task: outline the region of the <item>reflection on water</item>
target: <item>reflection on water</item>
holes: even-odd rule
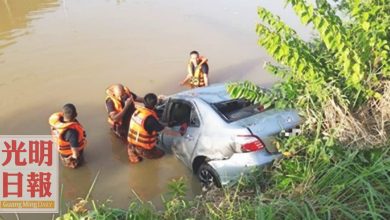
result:
[[[0,0],[0,54],[2,49],[16,42],[16,38],[29,33],[26,29],[31,21],[38,18],[42,16],[42,12],[48,11],[54,8],[59,6],[58,0]]]
[[[128,164],[129,162],[126,143],[123,141],[117,138],[117,137],[114,133],[110,132],[108,135],[110,136],[111,140],[112,158],[112,159],[120,162],[123,164]]]
[[[92,173],[87,160],[85,160],[82,166],[79,167],[75,173],[74,170],[73,170],[65,168],[62,166],[60,166],[60,182],[63,186],[63,193],[62,195],[65,200],[72,200],[82,197],[80,198],[85,198],[87,190],[91,187],[93,178],[94,179],[95,174]],[[84,179],[80,179],[80,174],[82,174],[83,178]]]

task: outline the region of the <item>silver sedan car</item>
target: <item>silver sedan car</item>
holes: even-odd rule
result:
[[[227,93],[224,84],[219,84],[208,87],[189,90],[171,96],[161,105],[157,109],[161,121],[176,130],[183,128],[183,124],[187,125],[186,133],[182,136],[172,136],[165,134],[159,136],[159,147],[167,151],[171,151],[189,168],[197,175],[203,187],[208,188],[214,185],[218,187],[237,181],[241,175],[257,167],[262,167],[273,162],[277,158],[281,157],[273,143],[274,137],[281,134],[288,135],[299,132],[297,128],[301,120],[295,110],[278,110],[274,109],[266,110],[260,105],[255,105],[243,99],[232,99]]]

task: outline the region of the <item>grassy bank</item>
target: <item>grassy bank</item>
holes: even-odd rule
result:
[[[77,207],[64,216],[64,219],[208,219],[388,219],[390,215],[390,158],[388,150],[381,149],[372,151],[346,151],[342,148],[334,148],[334,158],[326,162],[319,158],[302,165],[302,169],[290,171],[288,166],[294,166],[283,161],[278,162],[273,169],[254,173],[250,176],[242,179],[236,186],[222,190],[215,190],[191,200],[186,200],[184,196],[186,188],[185,181],[181,180],[173,182],[169,185],[170,193],[163,198],[164,210],[156,210],[152,204],[138,201],[132,203],[127,210],[115,209],[106,204],[96,204],[92,202],[83,208]]]

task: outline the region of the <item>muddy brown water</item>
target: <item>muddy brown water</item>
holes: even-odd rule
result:
[[[262,5],[279,14],[292,26],[300,28],[298,20],[293,16],[290,9],[287,14],[282,2],[243,0],[192,1],[188,0],[155,1],[149,0],[93,0],[0,0],[0,134],[49,134],[48,118],[51,113],[59,111],[63,104],[70,102],[75,104],[78,109],[79,119],[86,129],[89,143],[86,152],[86,164],[77,170],[60,169],[60,182],[64,188],[63,195],[64,205],[86,195],[96,174],[100,169],[100,176],[92,194],[93,199],[101,201],[112,199],[114,207],[127,208],[130,200],[135,198],[133,191],[144,201],[153,201],[157,208],[161,208],[161,199],[160,195],[167,192],[167,184],[173,179],[184,177],[188,183],[188,197],[192,197],[200,193],[200,188],[196,179],[188,169],[171,154],[159,160],[148,160],[136,165],[129,165],[125,145],[113,136],[108,129],[104,104],[104,88],[113,83],[120,82],[130,87],[132,91],[141,96],[149,92],[161,94],[170,94],[183,90],[177,83],[186,75],[186,63],[189,51],[196,49],[209,58],[211,83],[224,82],[235,80],[252,80],[263,85],[270,85],[277,80],[262,69],[264,61],[270,60],[264,51],[256,45],[257,38],[254,30],[257,19],[256,6]],[[51,215],[21,214],[18,219],[51,219]],[[1,215],[4,219],[16,219],[15,215]],[[306,31],[301,30],[305,37],[309,36]]]

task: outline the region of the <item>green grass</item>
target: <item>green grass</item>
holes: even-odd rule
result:
[[[110,207],[108,203],[96,204],[92,201],[92,208],[84,213],[67,212],[67,219],[131,219],[135,220],[142,219],[386,219],[390,218],[390,158],[388,150],[381,149],[373,151],[339,151],[333,156],[335,160],[327,162],[319,159],[307,165],[306,170],[312,170],[303,176],[307,178],[297,178],[298,181],[293,180],[294,184],[290,184],[288,188],[278,188],[280,177],[278,168],[274,168],[270,171],[257,172],[246,178],[242,178],[238,184],[233,187],[214,191],[191,200],[185,199],[186,185],[183,179],[172,182],[169,186],[170,192],[163,197],[164,210],[156,210],[152,204],[139,201],[133,202],[126,211]],[[282,163],[298,159],[285,159]]]

